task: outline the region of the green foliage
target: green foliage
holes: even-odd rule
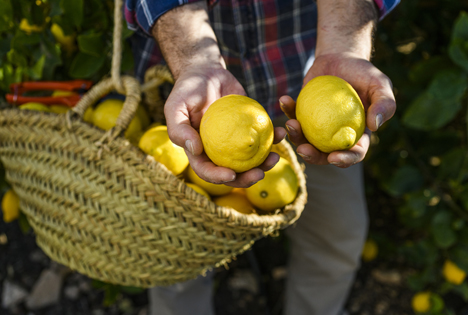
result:
[[[367,173],[373,178],[395,203],[401,230],[405,230],[403,239],[389,237],[386,241],[393,244],[386,248],[395,248],[394,253],[409,266],[416,270],[408,279],[408,286],[415,291],[430,291],[435,293],[430,314],[455,314],[457,310],[451,305],[444,303],[444,298],[450,293],[468,302],[468,281],[458,285],[446,281],[442,272],[444,262],[449,259],[468,274],[468,107],[468,24],[467,3],[446,0],[441,2],[403,1],[392,15],[383,20],[377,35],[375,64],[393,80],[398,107],[395,116],[379,130],[375,137],[377,145],[372,146],[367,157]]]
[[[97,81],[109,72],[111,61],[113,18],[113,1],[91,0],[0,0],[0,97],[8,92],[10,84],[18,82],[34,80],[51,80],[88,79]],[[123,71],[129,70],[133,64],[130,47],[124,43]],[[59,35],[51,30],[55,23],[64,34]],[[132,33],[124,27],[124,39]]]

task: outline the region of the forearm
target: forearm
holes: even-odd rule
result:
[[[152,31],[154,37],[158,43],[165,59],[175,78],[177,79],[182,71],[189,66],[198,64],[203,65],[210,64],[215,66],[218,65],[225,68],[225,64],[218,47],[215,34],[210,24],[207,9],[207,5],[205,1],[201,1],[181,6],[171,10],[158,19]]]
[[[367,60],[370,59],[372,48],[372,38],[374,30],[378,17],[378,13],[374,4],[373,0],[317,0],[318,12],[318,18],[316,56],[340,53],[351,53]]]

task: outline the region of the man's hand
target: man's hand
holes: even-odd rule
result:
[[[231,169],[215,166],[203,151],[203,146],[198,131],[202,117],[210,105],[220,97],[231,94],[246,95],[245,91],[240,84],[226,68],[224,61],[220,54],[215,35],[210,25],[205,2],[197,2],[173,9],[162,16],[156,23],[153,33],[176,80],[172,91],[165,104],[165,114],[170,139],[176,144],[184,148],[194,171],[204,180],[214,183],[223,183],[230,186],[239,187],[249,187],[264,177],[264,172],[274,166],[279,161],[279,156],[275,153],[270,153],[264,163],[258,167],[238,175]],[[281,141],[286,135],[284,128],[275,128],[275,138],[274,143]]]
[[[299,123],[295,118],[295,102],[290,96],[284,96],[280,98],[282,109],[290,120],[286,124],[289,138],[297,147],[297,152],[307,163],[320,165],[331,164],[344,168],[351,166],[363,160],[369,147],[371,131],[376,131],[382,124],[393,116],[396,106],[390,79],[370,63],[371,41],[376,15],[372,1],[362,0],[339,0],[335,1],[317,0],[319,17],[316,56],[314,63],[304,78],[304,85],[312,79],[322,75],[332,75],[340,77],[352,85],[359,95],[366,111],[366,131],[354,147],[346,151],[338,151],[327,154],[320,151],[310,144],[304,136]]]

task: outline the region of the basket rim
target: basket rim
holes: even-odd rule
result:
[[[138,147],[130,143],[122,134],[111,141],[110,145],[121,147],[124,146],[151,172],[158,172],[163,171],[166,175],[179,182],[177,186],[178,192],[183,193],[188,200],[195,201],[196,205],[204,206],[205,211],[210,211],[216,213],[219,218],[227,219],[227,224],[235,222],[236,228],[262,228],[266,230],[271,230],[268,234],[272,233],[278,229],[282,229],[292,224],[300,217],[303,207],[307,201],[307,193],[305,185],[305,177],[301,166],[294,155],[290,155],[291,148],[289,143],[285,139],[278,145],[287,146],[286,150],[289,154],[288,160],[290,161],[298,178],[299,189],[294,202],[281,209],[276,209],[271,213],[263,215],[254,214],[243,214],[229,207],[221,206],[217,205],[206,197],[197,193],[185,184],[185,181],[168,170],[164,164],[158,162],[151,156],[145,153]],[[50,112],[42,112],[30,110],[22,110],[13,106],[1,109],[2,115],[0,115],[0,125],[4,125],[9,117],[19,117],[20,119],[28,119],[37,120],[35,127],[46,126],[51,129],[59,127],[66,128],[73,133],[79,128],[86,128],[91,129],[101,137],[107,132],[89,123],[85,122],[77,115],[70,115],[70,121],[67,121],[67,113],[58,114]],[[66,124],[71,123],[71,130]]]

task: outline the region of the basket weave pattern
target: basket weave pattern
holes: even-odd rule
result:
[[[303,172],[290,145],[285,141],[274,147],[276,151],[291,162],[298,177],[300,188],[295,202],[273,215],[244,215],[229,208],[217,206],[185,185],[183,181],[173,175],[161,164],[132,145],[124,138],[120,136],[105,144],[96,145],[106,132],[84,122],[77,116],[58,115],[50,113],[5,109],[0,113],[0,158],[6,170],[7,179],[21,199],[21,209],[26,215],[37,236],[37,243],[51,258],[93,278],[116,284],[144,287],[167,285],[194,278],[209,268],[227,263],[231,259],[249,248],[255,240],[273,233],[288,226],[299,218],[307,199]]]

